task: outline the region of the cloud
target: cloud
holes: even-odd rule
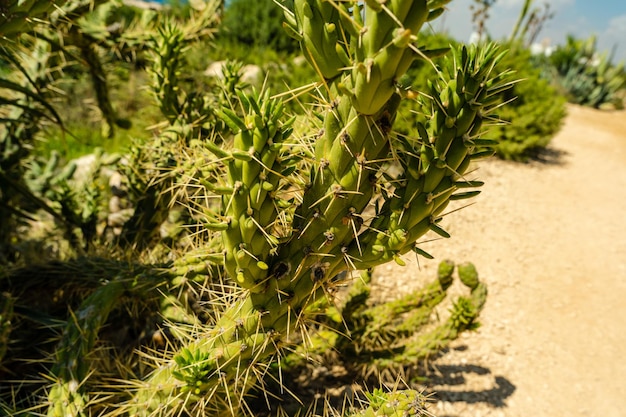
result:
[[[626,34],[626,14],[624,14],[610,19],[608,27],[605,33],[609,36],[619,36],[623,39]]]
[[[615,56],[617,61],[626,59],[626,14],[623,14],[610,19],[608,23],[608,27],[598,35],[598,47],[602,50],[611,50],[615,47]]]

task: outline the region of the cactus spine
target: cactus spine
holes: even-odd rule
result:
[[[209,142],[203,143],[226,168],[226,179],[208,187],[222,195],[220,212],[208,216],[207,227],[221,234],[224,245],[224,267],[230,277],[248,292],[222,313],[211,330],[179,350],[173,362],[156,370],[138,391],[129,405],[132,415],[157,414],[165,406],[191,413],[209,410],[216,415],[240,413],[245,394],[264,372],[266,358],[278,353],[302,321],[304,308],[324,295],[333,278],[347,269],[367,269],[392,260],[402,263],[401,256],[416,247],[416,240],[430,230],[448,237],[438,223],[449,200],[473,197],[477,192],[456,192],[479,184],[463,177],[471,160],[492,151],[476,152],[488,145],[479,138],[481,124],[504,75],[491,75],[491,70],[500,57],[495,47],[462,49],[451,59],[449,67],[420,100],[426,119],[416,122],[417,137],[396,137],[391,128],[404,93],[396,83],[414,60],[436,52],[417,49],[417,35],[425,22],[439,15],[445,1],[407,0],[344,2],[295,0],[295,14],[286,17],[292,34],[300,41],[303,53],[319,74],[326,91],[326,106],[320,115],[324,125],[316,139],[310,177],[297,198],[287,200],[281,190],[300,185],[290,174],[290,150],[282,144],[290,137],[292,121],[282,123],[282,105],[265,94],[239,97],[244,116],[226,108],[220,115],[234,133],[231,147],[220,147]],[[365,221],[363,213],[372,205],[376,206],[374,218]],[[467,320],[466,309],[460,308],[454,320]],[[400,171],[392,175],[389,165],[399,165]]]
[[[54,12],[68,0],[10,0],[3,3],[0,7],[0,38],[5,39],[11,39],[17,36],[21,33],[29,31],[39,19]]]

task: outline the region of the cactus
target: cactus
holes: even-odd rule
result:
[[[100,328],[106,321],[108,315],[123,294],[125,284],[119,280],[113,280],[97,290],[83,302],[81,306],[69,320],[60,345],[56,352],[56,360],[51,372],[55,380],[54,384],[50,389],[48,396],[51,405],[48,411],[48,417],[83,416],[89,415],[85,410],[89,400],[83,391],[89,372],[88,357],[92,350]]]
[[[122,157],[118,154],[105,154],[101,148],[97,148],[92,155],[93,159],[87,172],[82,173],[83,178],[75,178],[77,167],[77,161],[71,161],[64,165],[58,151],[53,151],[48,159],[35,158],[29,161],[29,168],[24,179],[26,185],[36,198],[40,199],[52,213],[64,232],[65,237],[78,254],[83,254],[89,247],[93,245],[98,237],[98,230],[99,221],[103,220],[103,211],[104,202],[102,190],[103,170],[113,168]]]
[[[426,232],[449,238],[441,223],[450,201],[474,198],[481,184],[468,173],[471,162],[493,154],[494,142],[481,137],[500,92],[510,87],[506,72],[492,71],[503,55],[494,45],[454,49],[426,90],[419,94],[403,87],[399,81],[413,61],[446,54],[449,48],[431,50],[419,45],[421,27],[441,14],[447,0],[328,1],[295,0],[293,12],[286,13],[286,27],[319,77],[313,111],[290,118],[281,99],[264,89],[256,93],[230,82],[218,99],[178,89],[177,69],[185,41],[178,27],[166,24],[151,46],[168,58],[156,61],[153,90],[166,119],[154,141],[137,149],[128,167],[130,195],[142,195],[119,243],[122,250],[128,243],[142,260],[160,259],[165,274],[143,280],[125,280],[133,271],[107,270],[108,282],[86,280],[82,302],[67,303],[77,312],[67,316],[48,376],[47,413],[97,415],[239,415],[253,412],[245,402],[253,389],[264,390],[266,377],[282,360],[317,308],[325,304],[348,271],[369,270],[392,260],[401,265],[407,253],[428,256],[416,243]],[[469,297],[458,297],[447,320],[426,334],[414,335],[445,296],[455,266],[445,262],[437,279],[412,298],[366,308],[367,286],[359,287],[341,313],[361,338],[361,346],[336,336],[337,345],[372,359],[374,366],[391,368],[390,360],[410,360],[437,352],[462,331],[473,328],[487,291],[470,266],[457,267],[461,279],[471,290]],[[113,366],[100,364],[97,341],[121,294],[133,297],[144,291],[159,302],[161,314],[173,323],[163,352],[143,353],[143,359]],[[413,390],[371,393],[368,408],[353,415],[423,415],[423,397]],[[200,239],[156,244],[159,225],[175,208],[182,208],[185,220]],[[412,129],[405,135],[395,133],[393,126],[401,103],[413,100],[415,111]],[[392,320],[369,320],[374,316],[411,316],[404,325]],[[104,375],[119,375],[118,380],[132,379],[114,388]],[[36,399],[40,394],[29,396],[25,404],[37,410]],[[157,365],[150,374],[145,371],[146,358]],[[209,307],[199,314],[194,299]],[[415,338],[409,347],[397,338]],[[391,346],[392,355],[375,356]],[[220,109],[208,110],[208,103],[217,103]],[[196,247],[181,257],[177,251]],[[81,280],[79,273],[69,283]]]
[[[198,142],[197,138],[223,131],[225,126],[217,117],[215,109],[223,105],[230,105],[229,99],[242,87],[236,75],[231,73],[224,93],[217,98],[212,94],[188,93],[180,87],[179,78],[184,58],[184,53],[193,43],[212,35],[212,27],[217,19],[215,12],[219,6],[218,2],[209,2],[196,18],[183,26],[167,20],[160,25],[148,43],[150,54],[154,62],[149,71],[152,81],[150,86],[161,112],[168,122],[157,132],[157,138],[152,142],[132,147],[130,163],[124,168],[130,192],[135,198],[136,202],[133,216],[124,226],[120,242],[142,249],[153,245],[161,225],[168,217],[173,208],[183,206],[187,212],[201,212],[205,209],[194,204],[196,196],[189,185],[201,181],[208,184],[204,174],[210,175],[209,170],[180,151],[184,149],[191,153],[198,152],[196,156],[198,160],[206,159],[206,155],[201,155],[202,147],[192,145]],[[189,214],[190,224],[194,216]]]
[[[24,167],[34,141],[44,125],[51,121],[64,128],[62,120],[52,103],[54,98],[58,98],[59,79],[63,74],[63,69],[73,64],[73,59],[69,60],[61,56],[66,50],[62,47],[71,45],[68,27],[77,27],[68,23],[68,16],[77,19],[105,0],[37,1],[31,0],[7,1],[0,8],[0,37],[7,40],[0,48],[0,56],[11,72],[0,77],[0,87],[2,94],[0,105],[3,117],[3,125],[0,131],[0,152],[2,156],[0,174],[0,213],[3,220],[0,247],[1,257],[13,260],[17,257],[10,238],[19,224],[32,216],[32,207],[46,211],[62,224],[67,223],[62,214],[50,206],[27,186],[24,180],[25,171]],[[102,89],[103,72],[96,55],[92,54],[85,59],[91,64],[97,87],[106,118],[113,120],[112,112]],[[84,52],[95,52],[89,46]],[[49,30],[54,25],[58,32]]]
[[[129,331],[119,333],[129,338],[143,329],[147,317],[139,317],[141,310],[153,310],[161,301],[163,292],[179,292],[184,295],[192,286],[179,276],[170,272],[176,269],[167,264],[155,266],[90,257],[60,262],[45,263],[7,271],[7,276],[0,279],[0,351],[6,348],[8,354],[3,364],[9,369],[17,369],[15,362],[32,362],[35,367],[43,361],[50,364],[48,375],[40,379],[31,378],[23,387],[13,387],[15,398],[25,399],[23,392],[34,385],[45,387],[48,401],[40,402],[32,397],[28,405],[38,412],[45,407],[49,416],[90,415],[102,392],[94,388],[102,384],[101,377],[118,371],[122,364],[116,362],[115,348],[119,342],[116,328],[111,329],[109,315],[129,321],[119,328],[128,326]],[[48,297],[42,300],[37,289],[46,288]],[[113,334],[102,344],[103,334],[108,331]],[[47,347],[52,347],[51,352],[40,356]],[[15,294],[7,295],[6,289],[13,289]],[[184,258],[177,260],[178,267],[182,266]],[[32,356],[32,351],[38,351],[39,356]],[[3,379],[7,376],[3,368]],[[208,285],[205,291],[211,291]]]
[[[304,0],[295,2],[295,15],[288,15],[288,24],[324,86],[326,103],[319,115],[323,127],[315,137],[314,150],[306,163],[311,175],[303,185],[293,170],[294,147],[289,144],[293,119],[282,123],[282,104],[265,93],[253,95],[239,94],[243,116],[225,108],[220,115],[235,134],[227,146],[219,147],[207,140],[203,145],[224,165],[225,177],[212,178],[206,189],[222,196],[219,211],[208,212],[206,227],[221,234],[224,244],[224,270],[246,292],[223,311],[210,330],[181,348],[171,362],[156,370],[141,386],[128,406],[131,414],[157,414],[164,406],[193,414],[202,410],[217,414],[239,414],[247,391],[257,383],[269,358],[278,354],[303,322],[306,308],[326,293],[337,275],[349,269],[368,269],[392,260],[402,264],[401,256],[412,250],[421,253],[415,241],[429,231],[448,237],[438,222],[449,201],[474,197],[479,182],[468,180],[464,175],[471,161],[494,153],[486,148],[496,143],[480,138],[481,127],[499,91],[508,87],[505,74],[490,74],[502,55],[491,45],[483,49],[462,47],[448,62],[448,67],[420,99],[421,110],[426,117],[416,122],[416,137],[396,137],[391,130],[402,95],[396,83],[413,60],[442,52],[416,48],[417,35],[422,24],[439,15],[444,2],[409,1],[336,3]],[[425,338],[423,348],[432,350],[453,337],[475,311],[470,301],[459,299],[451,323],[439,329],[432,341]],[[366,221],[364,211],[374,205],[374,217]],[[293,198],[286,190],[301,189]],[[390,165],[400,167],[392,172]]]
[[[623,104],[618,92],[626,86],[626,81],[623,72],[625,63],[613,64],[613,56],[606,53],[599,53],[596,49],[596,37],[592,36],[587,39],[579,40],[569,35],[566,45],[561,46],[549,57],[543,65],[548,68],[544,72],[548,79],[562,89],[570,102],[597,108],[611,104],[617,108],[622,108]]]
[[[340,360],[343,365],[367,378],[372,376],[385,377],[392,381],[400,374],[407,378],[413,367],[421,361],[437,354],[462,332],[476,328],[478,316],[484,305],[487,293],[485,285],[479,281],[475,267],[469,263],[456,265],[451,261],[441,261],[436,279],[423,287],[400,298],[373,305],[370,299],[370,288],[371,272],[364,273],[353,284],[344,303],[338,307],[327,300],[318,303],[312,311],[317,311],[316,324],[310,333],[308,342],[286,357],[282,363],[283,372],[297,373],[303,371],[304,358],[312,356],[322,362]],[[434,310],[447,298],[447,291],[452,283],[455,268],[460,280],[470,291],[469,297],[461,296],[453,300],[448,319],[427,331],[423,332],[424,326],[434,324]]]
[[[381,389],[375,389],[372,393],[368,393],[369,406],[360,412],[352,415],[355,417],[380,417],[384,416],[393,417],[398,417],[402,416],[409,417],[427,417],[432,415],[426,411],[424,397],[414,390],[394,390],[391,392],[385,392]]]

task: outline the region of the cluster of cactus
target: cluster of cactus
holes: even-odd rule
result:
[[[197,19],[183,26],[167,20],[163,22],[147,43],[147,49],[153,62],[149,70],[151,77],[151,90],[166,122],[159,126],[154,139],[150,142],[132,147],[128,165],[124,168],[129,192],[133,198],[135,207],[133,216],[124,226],[121,238],[123,242],[139,248],[145,248],[155,242],[160,227],[176,207],[185,213],[184,218],[189,229],[200,221],[194,213],[202,213],[207,203],[199,191],[205,191],[199,183],[210,184],[207,179],[215,175],[210,167],[203,163],[211,155],[199,143],[198,138],[214,135],[227,129],[226,124],[217,117],[217,109],[226,106],[234,107],[230,100],[244,85],[241,81],[240,66],[228,62],[224,72],[223,89],[216,92],[189,92],[181,88],[180,77],[184,62],[184,52],[194,43],[212,34],[207,29],[216,23],[215,12],[219,4],[213,2],[200,11]]]
[[[436,280],[419,289],[394,300],[373,304],[370,298],[372,271],[365,272],[352,285],[346,298],[340,305],[329,304],[327,300],[322,300],[313,306],[316,313],[316,324],[307,343],[285,358],[283,368],[296,373],[308,356],[318,357],[321,362],[339,360],[345,366],[366,378],[373,375],[380,377],[387,375],[391,382],[401,374],[406,378],[411,367],[436,354],[463,331],[474,329],[478,324],[476,320],[486,300],[487,290],[485,285],[478,280],[478,274],[473,264],[469,263],[456,266],[451,260],[440,262]],[[453,302],[448,319],[426,332],[422,331],[425,325],[432,324],[434,310],[447,298],[447,292],[453,282],[453,275],[455,268],[460,280],[470,291],[470,297],[460,296]],[[332,352],[330,359],[327,352]]]
[[[25,186],[34,202],[32,210],[43,209],[52,216],[76,254],[84,254],[88,247],[92,246],[103,230],[105,207],[105,198],[109,197],[109,192],[105,189],[104,178],[104,171],[117,165],[121,158],[120,154],[106,154],[101,148],[97,148],[89,165],[82,168],[82,172],[77,173],[77,161],[71,161],[64,165],[62,159],[57,151],[52,152],[47,160],[43,160],[39,157],[31,159],[28,164],[29,168],[24,177]]]
[[[612,106],[618,108],[623,108],[622,99],[618,92],[624,89],[626,80],[624,73],[624,64],[613,64],[613,56],[598,52],[596,46],[596,37],[592,36],[587,39],[577,39],[568,35],[567,44],[558,47],[546,60],[547,64],[543,74],[561,89],[570,102],[596,108],[603,106]]]
[[[123,350],[138,344],[140,335],[146,320],[159,320],[157,316],[142,316],[142,310],[154,310],[163,301],[161,294],[165,291],[177,291],[181,284],[180,279],[170,274],[167,268],[136,263],[99,258],[93,256],[60,262],[43,263],[8,271],[0,280],[0,353],[6,353],[0,373],[2,380],[9,380],[12,372],[21,371],[33,374],[18,387],[10,385],[0,387],[0,410],[10,415],[22,415],[29,407],[46,410],[49,416],[85,416],[97,397],[90,379],[100,380],[102,375],[118,374],[123,366],[113,353],[115,348]],[[112,315],[126,324],[116,328],[104,330],[110,325]],[[13,404],[2,404],[9,392],[5,389],[12,389]],[[47,291],[47,297],[41,298],[42,287]],[[107,330],[112,334],[108,339],[104,334]],[[23,394],[32,389],[30,397]],[[42,394],[48,401],[40,401]]]
[[[264,371],[268,358],[279,354],[305,319],[307,306],[325,295],[336,277],[345,270],[370,268],[392,260],[402,264],[402,256],[411,250],[423,254],[415,242],[429,230],[448,238],[438,222],[449,201],[473,197],[480,183],[464,176],[471,161],[493,154],[487,147],[496,143],[479,137],[484,119],[501,90],[509,87],[505,75],[490,72],[501,56],[495,47],[460,49],[420,101],[423,117],[416,117],[416,136],[398,137],[391,130],[399,104],[405,94],[396,82],[414,60],[443,52],[420,49],[415,45],[421,25],[441,14],[445,2],[422,1],[354,2],[295,1],[294,14],[287,16],[287,26],[300,42],[305,56],[319,73],[324,92],[316,134],[297,143],[290,138],[293,119],[283,122],[282,104],[265,94],[238,96],[243,115],[226,108],[220,113],[234,134],[219,147],[209,140],[202,143],[222,165],[223,174],[204,182],[207,194],[221,195],[221,206],[206,211],[206,227],[222,235],[224,268],[228,276],[246,292],[223,310],[211,329],[199,335],[177,352],[171,362],[159,368],[143,383],[129,405],[132,414],[156,413],[165,406],[192,412],[203,411],[241,413],[242,400]],[[302,179],[303,167],[311,174]]]
[[[31,207],[45,210],[63,223],[63,214],[52,208],[31,189],[25,180],[27,162],[37,136],[45,124],[51,121],[63,127],[59,113],[52,104],[53,99],[58,97],[58,81],[63,75],[63,70],[75,60],[60,58],[64,50],[61,46],[69,47],[69,37],[59,40],[55,31],[49,30],[49,24],[54,20],[68,32],[67,15],[78,18],[103,1],[44,1],[20,0],[1,5],[0,36],[4,39],[0,48],[0,57],[6,66],[0,80],[0,111],[3,121],[0,131],[0,178],[0,214],[3,219],[0,246],[0,257],[15,261],[19,256],[11,240],[17,228],[32,215]]]
[[[402,266],[408,253],[429,257],[417,243],[427,233],[450,237],[440,224],[451,201],[473,198],[482,183],[471,176],[470,163],[493,154],[496,142],[481,137],[494,106],[500,104],[500,93],[510,87],[507,71],[494,71],[504,54],[494,45],[455,48],[423,92],[410,91],[399,81],[413,62],[449,53],[448,49],[427,49],[419,44],[421,27],[443,14],[447,0],[386,0],[350,1],[296,0],[285,25],[318,75],[316,106],[304,116],[289,117],[281,100],[267,92],[249,92],[237,87],[236,79],[228,83],[218,111],[208,110],[208,98],[178,90],[177,66],[185,39],[174,25],[164,25],[153,45],[158,53],[153,73],[155,94],[167,121],[152,143],[142,147],[127,168],[130,194],[145,194],[135,204],[135,216],[126,224],[126,240],[148,259],[167,259],[158,266],[111,265],[92,271],[87,297],[73,304],[72,312],[65,321],[48,372],[49,385],[44,388],[49,415],[238,415],[252,412],[245,401],[254,388],[263,390],[265,379],[304,329],[317,303],[326,301],[347,271],[371,269],[393,260]],[[354,300],[341,312],[361,337],[359,348],[347,339],[337,339],[338,347],[361,352],[377,367],[389,367],[384,358],[372,359],[398,336],[416,333],[445,295],[455,265],[444,263],[437,281],[423,289],[415,301],[400,300],[369,309]],[[141,297],[159,300],[161,309],[173,323],[163,352],[145,353],[157,366],[148,373],[142,360],[134,357],[133,364],[104,364],[96,343],[121,297],[136,301],[135,309],[147,308]],[[414,347],[398,350],[391,360],[404,361],[438,351],[462,331],[472,328],[487,295],[472,266],[457,268],[471,295],[457,299],[449,320],[419,338]],[[200,240],[183,256],[147,245],[173,207],[184,205]],[[426,415],[423,396],[413,390],[376,391],[368,396],[369,405],[355,415],[373,416]],[[399,135],[392,129],[401,103],[414,100],[416,112],[411,132]],[[411,327],[368,319],[390,309],[411,315]],[[202,318],[192,300],[206,304]],[[128,382],[113,387],[110,374]],[[31,403],[41,390],[23,403],[36,409],[42,405]]]

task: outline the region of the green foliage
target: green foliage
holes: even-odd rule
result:
[[[68,0],[5,0],[0,7],[0,39],[5,40],[12,40],[22,33],[31,31],[33,27],[53,13]]]
[[[278,51],[289,52],[294,52],[298,47],[297,43],[285,33],[282,26],[283,20],[283,11],[282,7],[291,8],[294,0],[281,1],[279,6],[274,0],[232,0],[226,7],[220,32],[220,36],[239,44],[261,49],[267,48]]]
[[[497,153],[501,158],[515,160],[524,160],[535,155],[547,146],[552,138],[560,129],[566,113],[565,100],[541,75],[540,71],[534,66],[530,52],[525,48],[511,46],[511,53],[500,62],[501,68],[511,68],[520,81],[504,91],[500,95],[500,103],[508,103],[497,111],[497,118],[501,121],[490,129],[488,136],[498,140]]]
[[[5,78],[0,79],[0,117],[3,122],[0,126],[0,216],[3,220],[0,224],[0,258],[4,261],[14,261],[17,255],[13,242],[17,227],[29,218],[30,211],[23,207],[27,204],[57,215],[45,202],[32,193],[24,182],[27,161],[31,150],[35,143],[35,136],[47,122],[60,123],[60,118],[56,110],[50,103],[50,99],[54,96],[51,70],[45,65],[38,65],[48,61],[53,54],[48,44],[39,40],[33,40],[32,49],[18,48],[10,48],[4,45],[0,46],[0,54],[7,63],[12,71],[8,71]]]
[[[586,40],[568,36],[566,44],[558,47],[543,63],[545,69],[543,74],[562,91],[570,102],[596,108],[607,105],[613,106],[617,108],[623,108],[623,102],[618,93],[624,89],[626,80],[623,70],[623,64],[614,65],[612,56],[607,54],[598,52],[596,48],[596,37],[592,36]]]

